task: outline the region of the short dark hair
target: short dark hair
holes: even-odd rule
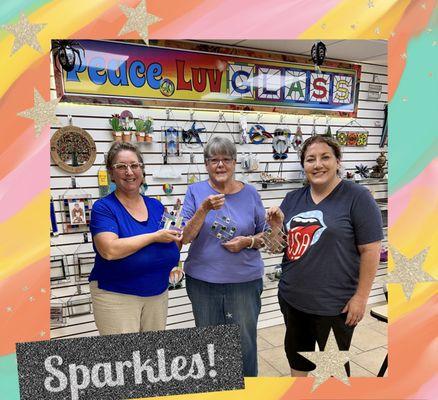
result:
[[[336,141],[329,137],[325,137],[320,135],[316,135],[310,137],[304,141],[300,154],[300,162],[302,167],[304,167],[304,161],[306,152],[309,146],[315,143],[324,143],[328,145],[332,150],[337,160],[341,161],[342,154],[340,146]]]
[[[108,171],[112,169],[114,162],[115,159],[118,153],[124,150],[132,151],[132,152],[136,154],[139,162],[143,164],[144,164],[142,155],[138,147],[134,144],[130,142],[114,142],[111,147],[107,154],[106,163],[106,167]]]

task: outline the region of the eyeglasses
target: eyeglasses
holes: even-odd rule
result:
[[[142,168],[143,166],[143,164],[138,162],[133,162],[135,163],[128,164],[122,163],[118,163],[114,164],[112,168],[120,172],[126,172],[128,171],[128,167],[134,172]]]
[[[210,164],[211,165],[215,167],[219,165],[221,162],[225,165],[228,166],[232,164],[234,160],[233,158],[225,158],[223,159],[211,158],[207,160]]]

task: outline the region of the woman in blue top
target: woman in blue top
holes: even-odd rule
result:
[[[177,231],[169,230],[160,230],[160,223],[164,208],[159,201],[140,194],[139,190],[144,178],[144,170],[142,156],[137,147],[130,143],[116,142],[111,147],[108,153],[106,165],[112,180],[116,186],[116,190],[109,195],[95,202],[92,209],[90,227],[93,239],[93,244],[96,254],[95,264],[90,276],[90,287],[96,324],[100,334],[115,334],[165,329],[166,324],[169,274],[179,261],[179,251],[178,244],[181,238]]]
[[[196,326],[201,327],[210,325],[235,324],[240,325],[241,335],[244,376],[257,376],[257,322],[261,306],[263,263],[258,249],[264,244],[259,234],[263,231],[265,211],[259,195],[254,187],[235,180],[234,175],[236,163],[236,146],[228,139],[215,137],[206,144],[204,151],[205,164],[210,179],[189,186],[184,202],[182,214],[187,221],[183,236],[183,243],[192,242],[184,266],[186,274],[187,293],[192,303]],[[229,234],[232,240],[223,240]]]

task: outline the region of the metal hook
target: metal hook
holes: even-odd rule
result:
[[[70,127],[72,124],[72,116],[70,115],[68,115],[68,120]]]
[[[260,121],[263,116],[263,114],[262,113],[258,113],[257,116],[257,122],[261,122]]]
[[[170,114],[171,110],[168,108],[166,108],[166,119],[169,120],[170,118]]]
[[[193,109],[189,109],[190,119],[190,121],[193,121],[193,117],[195,112]]]

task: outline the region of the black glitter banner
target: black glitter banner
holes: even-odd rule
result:
[[[18,343],[16,347],[21,400],[40,399],[52,400],[65,399],[79,400],[100,399],[123,399],[239,389],[244,389],[239,329],[236,325],[216,326],[218,327],[197,328],[130,334],[24,343]]]

